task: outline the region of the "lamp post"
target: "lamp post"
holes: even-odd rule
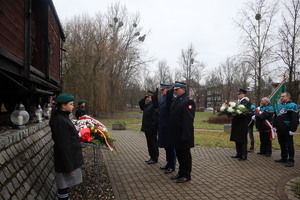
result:
[[[16,110],[13,111],[10,118],[12,123],[14,124],[15,128],[21,130],[26,128],[25,125],[29,120],[29,115],[27,111],[26,112],[24,105],[22,103],[17,106]]]
[[[262,60],[261,51],[261,38],[260,33],[261,19],[262,17],[260,13],[258,13],[255,15],[255,19],[256,19],[258,24],[257,25],[257,57],[258,68],[257,73],[257,85],[256,92],[257,90],[256,97],[256,102],[259,102],[261,97],[260,98],[261,91],[261,87],[260,89],[261,83],[261,73],[262,63],[261,58]]]

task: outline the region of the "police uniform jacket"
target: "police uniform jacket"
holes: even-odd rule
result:
[[[168,141],[169,135],[169,111],[168,106],[166,101],[167,97],[165,96],[164,96],[160,99],[159,104],[159,123],[158,142],[158,146],[162,148],[167,148],[171,147]]]
[[[146,105],[145,100],[144,98],[138,102],[141,110],[143,110],[143,114],[141,131],[146,132],[152,132],[154,133],[158,131],[158,122],[159,116],[158,109],[153,106],[152,102],[147,103]]]
[[[64,111],[58,110],[50,121],[50,125],[52,133],[52,138],[54,141],[54,161],[55,171],[59,173],[67,173],[71,172],[80,167],[84,164],[81,145],[78,132],[69,117],[70,112],[66,112]]]
[[[233,117],[232,120],[231,132],[230,141],[232,141],[242,143],[247,142],[248,125],[250,121],[249,119],[251,118],[251,114],[241,114]],[[245,99],[242,99],[240,103],[238,104],[241,104],[245,106],[248,110],[250,113],[251,111],[250,106],[251,108],[251,103]]]
[[[170,133],[170,139],[169,139],[171,146],[172,146],[176,148],[189,148],[194,147],[194,127],[193,125],[195,113],[195,105],[194,101],[190,99],[186,93],[185,93],[180,96],[176,97],[172,103],[170,109],[170,123],[169,127]]]
[[[274,108],[270,104],[266,106],[261,105],[258,113],[255,114],[256,124],[256,126],[257,130],[261,132],[265,132],[270,131],[270,125],[269,127],[266,123],[266,119],[271,125],[272,123],[272,121],[274,112]]]
[[[297,105],[291,101],[286,102],[288,103],[282,103],[277,105],[276,107],[274,119],[274,126],[276,129],[278,134],[288,134],[289,132],[290,131],[295,132],[299,123],[299,109]]]

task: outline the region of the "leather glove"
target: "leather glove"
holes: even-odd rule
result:
[[[254,114],[251,118],[253,121],[256,120],[255,116]]]
[[[289,135],[291,135],[291,136],[295,134],[295,132],[289,131]]]

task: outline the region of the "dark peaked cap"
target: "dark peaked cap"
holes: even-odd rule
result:
[[[169,84],[161,83],[160,86],[161,89],[170,89],[171,87],[171,85]]]
[[[185,88],[187,88],[187,84],[183,82],[175,81],[175,84],[174,89]]]
[[[248,92],[246,90],[239,88],[241,89],[238,89],[237,93],[240,94],[246,94]]]

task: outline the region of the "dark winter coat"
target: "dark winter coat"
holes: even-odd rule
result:
[[[81,144],[79,138],[78,132],[69,117],[70,112],[66,112],[58,110],[54,115],[50,122],[51,132],[52,130],[52,138],[54,142],[54,161],[55,171],[59,173],[69,173],[80,167],[84,164]]]
[[[79,107],[76,111],[75,115],[77,119],[80,117],[81,117],[86,114],[86,112],[85,108],[81,107]]]
[[[153,106],[152,102],[147,103],[146,105],[145,100],[144,98],[139,101],[139,103],[140,109],[143,110],[143,114],[141,131],[146,132],[153,132],[153,133],[158,131],[158,122],[159,116],[158,109],[153,107]]]
[[[276,107],[274,119],[273,124],[277,131],[275,131],[279,134],[288,134],[290,130],[291,131],[294,132],[296,131],[299,124],[299,109],[297,105],[291,101],[286,102],[288,103],[282,103],[277,105]]]
[[[180,96],[176,97],[172,103],[170,109],[170,122],[169,126],[170,134],[170,139],[169,139],[171,146],[175,147],[176,148],[190,148],[194,147],[194,128],[193,124],[195,115],[195,105],[194,101],[190,99],[186,93],[185,93]]]
[[[251,115],[247,114],[240,114],[242,115],[237,115],[232,118],[232,122],[231,131],[230,141],[232,141],[242,143],[247,142],[248,125],[250,121]],[[245,99],[244,99],[239,103],[245,106],[248,110],[250,113],[251,111],[251,103]]]
[[[265,120],[268,120],[272,125],[272,121],[274,112],[274,108],[270,104],[266,106],[262,106],[262,104],[259,108],[259,112],[255,114],[256,123],[256,127],[258,131],[263,132],[265,132],[270,131],[270,127],[267,125]]]
[[[166,96],[164,96],[160,99],[159,104],[159,123],[158,142],[158,146],[162,148],[167,148],[171,147],[168,140],[170,138],[169,125],[169,111],[168,106],[166,100]]]

